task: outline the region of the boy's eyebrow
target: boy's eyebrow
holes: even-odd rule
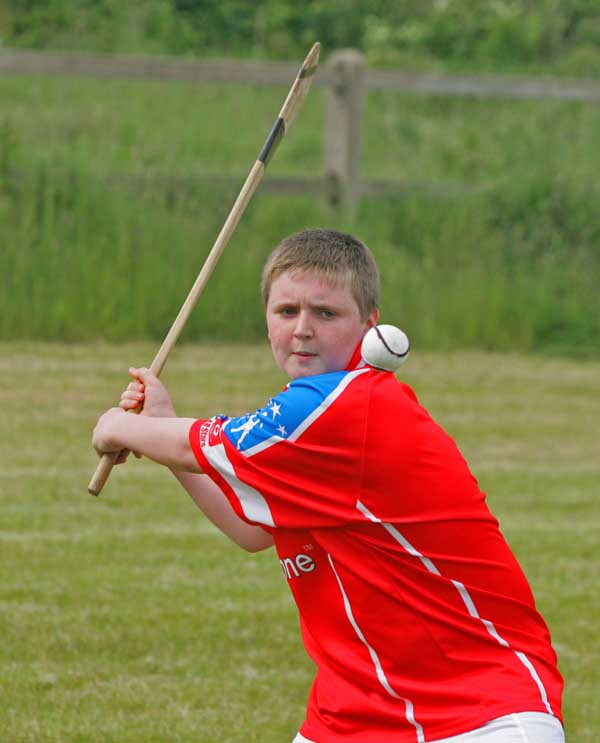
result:
[[[323,309],[332,310],[339,310],[338,306],[333,303],[318,303],[310,306],[313,308],[319,310]]]
[[[316,309],[341,309],[341,305],[334,301],[319,299],[317,300],[308,302],[309,307]],[[289,306],[296,306],[302,303],[300,300],[282,298],[273,302],[274,307]]]
[[[281,299],[272,301],[271,304],[276,307],[288,305],[293,305],[298,304],[297,300],[283,298]]]

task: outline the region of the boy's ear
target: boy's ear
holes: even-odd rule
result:
[[[368,328],[374,327],[377,323],[379,319],[380,314],[379,308],[374,308],[369,314],[366,323]]]

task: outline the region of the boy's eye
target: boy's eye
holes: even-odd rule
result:
[[[280,313],[285,316],[292,316],[296,314],[296,310],[293,306],[289,306],[281,308]]]
[[[329,319],[334,317],[335,313],[332,311],[325,308],[321,308],[318,312],[319,316],[325,319]]]

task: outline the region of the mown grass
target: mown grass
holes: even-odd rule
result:
[[[365,116],[361,171],[365,177],[400,179],[410,185],[400,197],[363,201],[354,213],[338,213],[313,197],[288,198],[260,192],[250,206],[186,330],[187,338],[258,339],[263,333],[262,313],[256,299],[261,265],[270,249],[285,235],[308,226],[328,226],[357,233],[372,247],[381,266],[385,319],[403,325],[421,348],[475,347],[557,351],[597,356],[600,346],[600,277],[597,167],[592,153],[599,151],[600,108],[590,103],[453,99],[370,92]],[[165,334],[230,210],[238,187],[203,186],[184,179],[195,174],[226,173],[238,175],[240,184],[258,152],[286,93],[284,89],[43,78],[0,78],[0,94],[7,103],[0,116],[0,336],[5,339],[28,337],[61,340],[159,338]],[[313,175],[320,172],[324,93],[315,89],[269,168],[276,174]],[[431,183],[448,187],[446,196],[435,197],[427,188]]]
[[[116,401],[130,363],[147,364],[156,351],[154,344],[40,344],[17,342],[0,344],[0,403],[2,411],[0,458],[0,740],[12,743],[237,743],[290,741],[300,722],[313,671],[300,643],[295,610],[272,552],[248,556],[209,526],[169,475],[147,461],[132,461],[114,473],[100,499],[85,493],[96,462],[88,440],[96,415]],[[600,363],[483,352],[414,353],[401,373],[431,412],[458,441],[529,578],[540,609],[549,624],[566,683],[565,718],[570,743],[593,743],[599,728],[600,658],[596,639],[600,608],[596,587],[600,566],[598,557],[600,445],[597,433],[600,393]],[[256,407],[283,384],[265,345],[186,345],[175,350],[164,373],[180,414],[204,416],[217,412],[237,413]]]

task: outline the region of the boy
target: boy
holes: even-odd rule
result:
[[[121,405],[100,418],[93,436],[97,452],[131,449],[169,467],[206,515],[238,544],[252,552],[275,544],[283,570],[298,606],[304,645],[318,667],[304,722],[295,743],[409,743],[426,741],[559,743],[564,740],[560,718],[562,683],[546,625],[537,611],[528,585],[458,448],[419,404],[412,390],[389,373],[370,368],[359,356],[363,335],[378,321],[378,271],[369,249],[354,237],[327,230],[307,230],[288,237],[272,253],[264,269],[262,287],[270,343],[277,365],[292,379],[285,390],[256,412],[233,419],[220,416],[207,420],[177,419],[165,387],[145,369],[130,369],[135,380],[123,394]],[[123,415],[144,400],[142,416]]]

